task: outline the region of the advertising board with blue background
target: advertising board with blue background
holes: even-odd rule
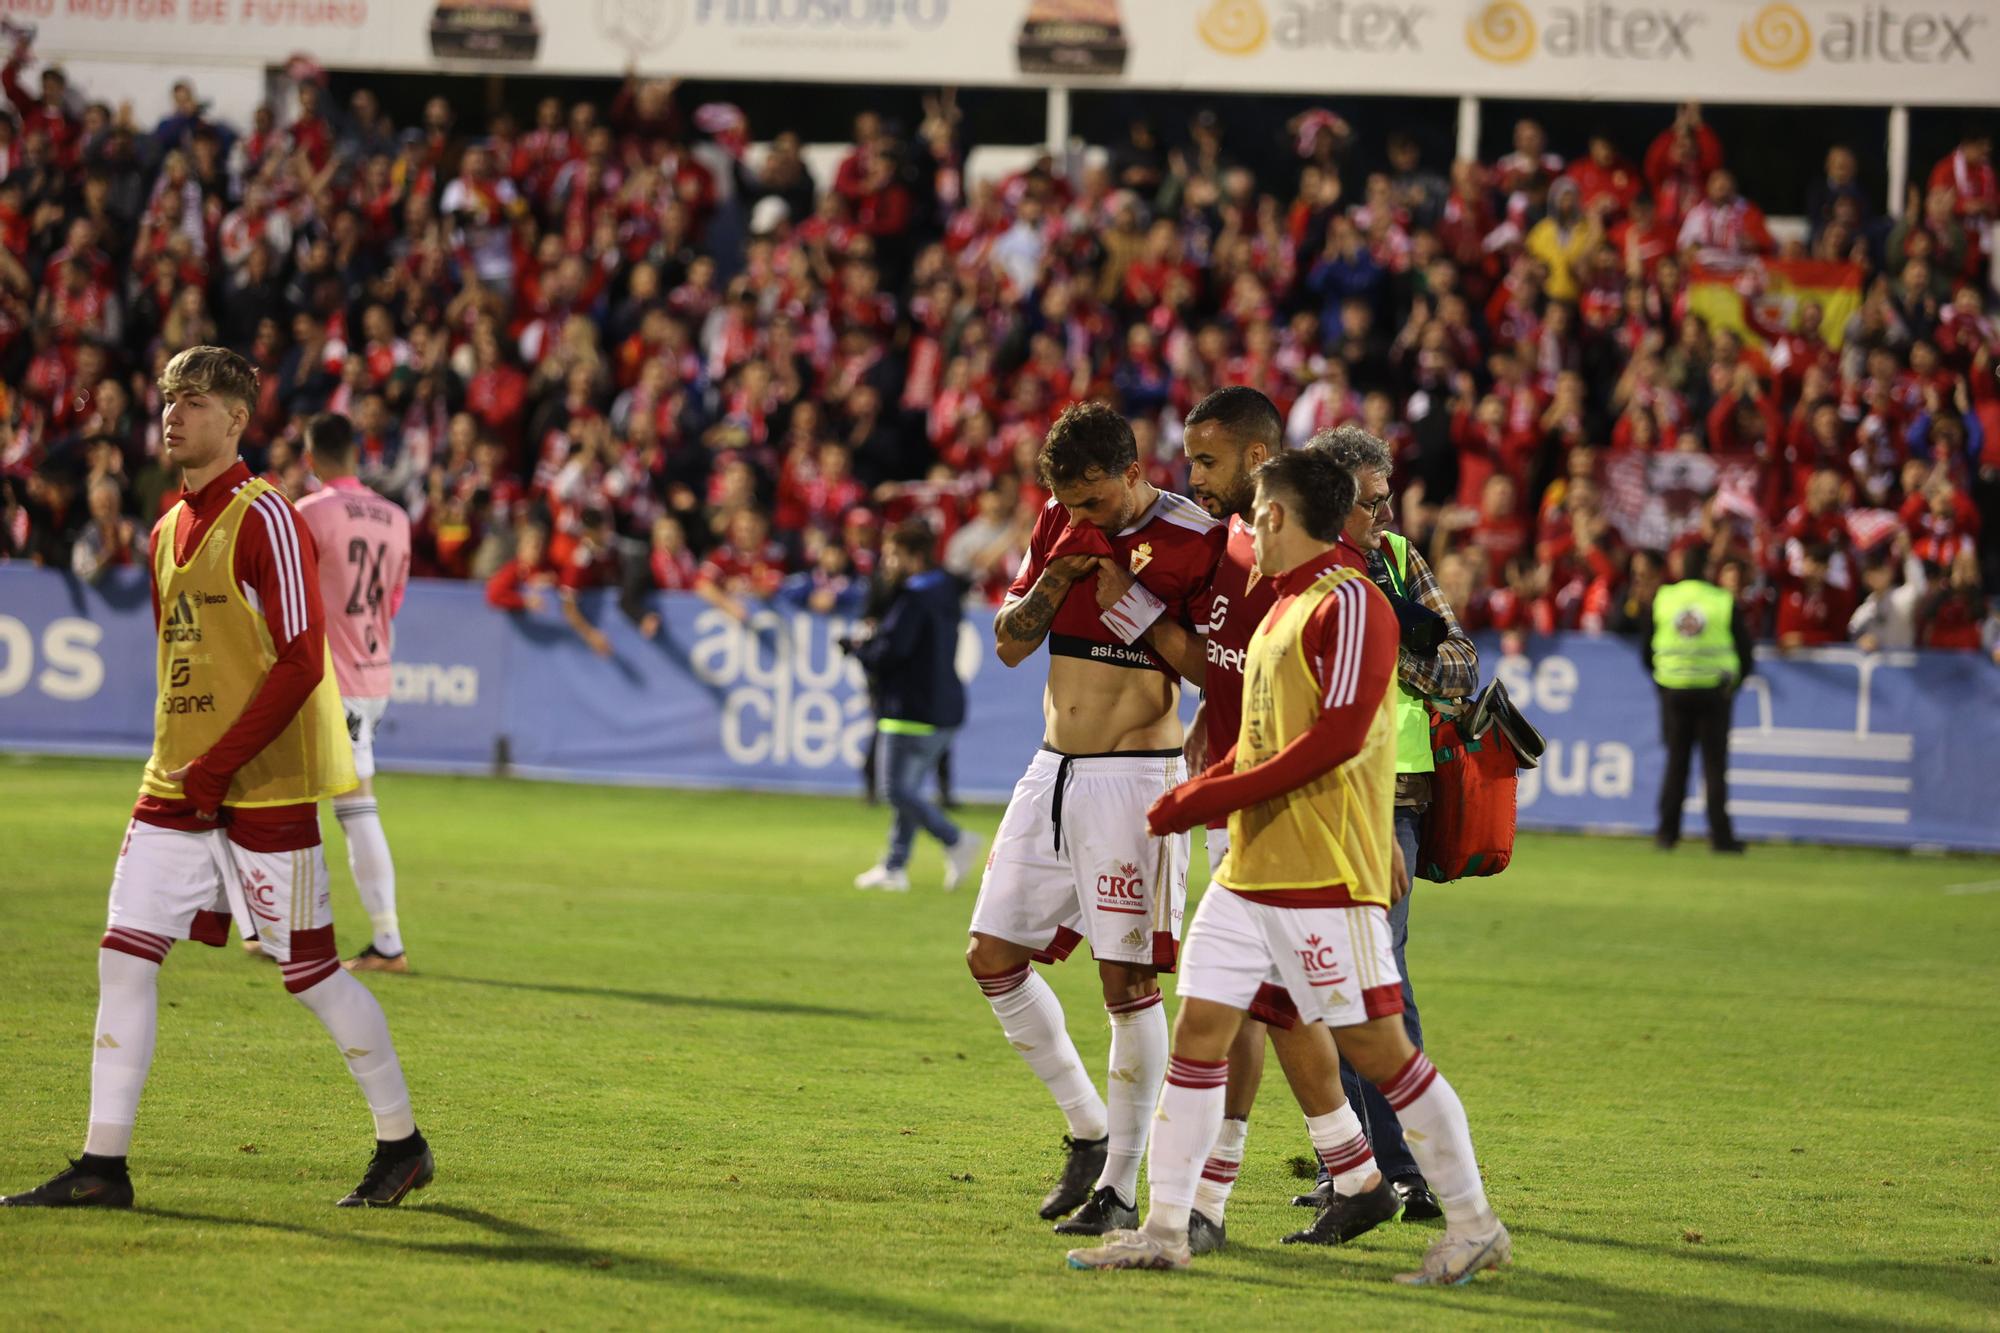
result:
[[[771,607],[741,625],[692,595],[661,596],[662,634],[645,640],[607,600],[588,609],[614,645],[609,658],[592,655],[555,613],[507,615],[488,608],[476,584],[414,582],[398,621],[393,701],[378,737],[378,760],[386,770],[492,772],[576,780],[850,793],[874,727],[860,670],[836,644],[849,621]],[[1864,653],[1831,647],[1781,658],[1769,650],[1737,698],[1730,763],[1732,812],[1744,837],[1999,851],[2000,671],[1976,653]],[[143,755],[150,744],[155,647],[144,571],[126,571],[94,588],[48,570],[0,567],[0,746],[8,750]],[[1526,654],[1500,656],[1496,642],[1481,641],[1482,677],[1498,676],[1550,744],[1539,768],[1520,775],[1520,825],[1531,828],[1650,832],[1663,762],[1653,691],[1631,643],[1611,637],[1562,635],[1530,641]],[[988,613],[973,611],[962,624],[958,666],[968,683],[969,719],[955,746],[956,785],[962,797],[1004,799],[1041,740],[1041,660],[1008,671],[991,653]],[[1689,796],[1689,834],[1703,828],[1698,781]]]

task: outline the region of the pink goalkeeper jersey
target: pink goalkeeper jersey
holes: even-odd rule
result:
[[[402,509],[353,478],[337,478],[299,503],[296,509],[315,538],[328,644],[335,666],[340,695],[351,698],[380,698],[391,694],[391,621],[403,601],[410,562],[410,522]]]

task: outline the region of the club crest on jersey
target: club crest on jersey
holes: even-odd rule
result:
[[[1145,896],[1145,883],[1138,866],[1130,863],[1122,863],[1111,873],[1100,874],[1097,881],[1097,910],[1116,914],[1145,915],[1147,911]]]
[[[254,915],[264,920],[274,922],[281,919],[275,908],[275,889],[262,870],[252,869],[242,876],[241,885],[246,904]]]
[[[1129,554],[1129,571],[1135,575],[1141,572],[1151,561],[1153,557],[1153,550],[1150,542],[1144,542],[1135,547]]]
[[[1309,985],[1316,988],[1332,987],[1342,983],[1347,979],[1340,974],[1337,953],[1333,947],[1325,944],[1317,934],[1308,937],[1303,948],[1297,950],[1306,972]]]

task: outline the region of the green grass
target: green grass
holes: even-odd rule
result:
[[[1796,848],[1722,861],[1693,846],[1668,859],[1633,841],[1525,837],[1503,878],[1419,889],[1411,950],[1431,1051],[1467,1103],[1493,1200],[1515,1233],[1516,1268],[1447,1293],[1394,1288],[1431,1233],[1403,1225],[1336,1252],[1281,1249],[1304,1131],[1274,1069],[1229,1216],[1231,1249],[1187,1274],[1074,1274],[1034,1208],[1056,1164],[1060,1119],[999,1032],[960,960],[971,898],[935,891],[936,850],[921,851],[911,895],[856,894],[847,881],[876,854],[884,816],[854,802],[390,776],[381,785],[416,975],[376,979],[440,1165],[436,1185],[396,1212],[335,1211],[370,1150],[366,1109],[315,1020],[283,994],[274,969],[229,950],[177,946],[163,976],[160,1043],[135,1142],[135,1214],[0,1213],[0,1322],[10,1327],[450,1327],[865,1326],[1069,1329],[1450,1326],[1999,1328],[2000,892],[1944,893],[1946,886],[2000,882],[2000,862]],[[0,759],[1,1190],[35,1184],[77,1149],[85,1116],[97,932],[137,765]],[[1101,1070],[1107,1035],[1087,960],[1053,971],[1086,1061]],[[344,954],[364,940],[335,825],[327,820]]]

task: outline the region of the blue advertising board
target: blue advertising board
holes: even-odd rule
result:
[[[553,611],[507,614],[491,610],[474,584],[415,582],[398,619],[393,698],[377,746],[383,768],[520,774],[581,780],[824,792],[850,792],[873,730],[863,676],[836,644],[851,622],[778,607],[761,608],[743,625],[692,595],[661,596],[662,633],[648,641],[606,600],[585,607],[613,645],[609,657],[596,657]],[[2000,850],[2000,825],[1990,798],[2000,774],[2000,672],[1976,653],[1883,653],[1832,648],[1764,659],[1738,696],[1732,736],[1730,804],[1740,833],[1753,838]],[[141,756],[150,744],[155,643],[144,571],[126,571],[94,588],[52,571],[0,566],[0,748]],[[1609,637],[1562,635],[1530,641],[1527,653],[1501,657],[1496,642],[1481,642],[1483,675],[1498,677],[1550,742],[1540,767],[1521,776],[1521,825],[1532,828],[1650,831],[1663,763],[1654,696],[1632,643]],[[966,797],[1003,799],[1040,742],[1042,668],[1037,658],[1009,671],[992,655],[987,614],[970,612],[961,629],[959,668],[968,685],[969,719],[954,750],[957,789]],[[1699,783],[1687,798],[1689,834],[1703,829]]]

